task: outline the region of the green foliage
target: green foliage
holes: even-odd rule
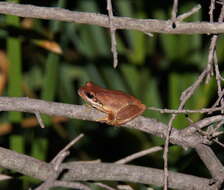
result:
[[[17,39],[13,37],[8,37],[6,43],[7,41],[7,55],[10,62],[9,69],[9,79],[8,92],[9,96],[22,96],[22,74],[21,61],[22,63],[21,56],[21,43],[20,39]],[[6,18],[6,23],[10,25],[19,27],[19,18],[15,16],[9,15],[7,15]],[[22,117],[21,113],[17,112],[11,112],[10,114],[9,112],[9,117],[10,121],[15,122],[20,122],[22,118]]]

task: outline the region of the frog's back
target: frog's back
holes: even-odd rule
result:
[[[136,98],[135,97],[125,93],[121,91],[116,90],[112,90],[104,89],[102,90],[97,92],[97,97],[99,97],[104,98],[100,101],[102,102],[103,101],[106,106],[110,109],[115,109],[120,110],[121,108],[131,104],[141,104],[141,102]]]

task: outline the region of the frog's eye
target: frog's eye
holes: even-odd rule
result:
[[[93,99],[94,97],[94,95],[88,92],[87,91],[86,95],[89,99]]]

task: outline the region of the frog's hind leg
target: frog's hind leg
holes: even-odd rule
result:
[[[129,105],[125,107],[120,110],[119,111],[116,115],[115,121],[117,125],[121,125],[133,119],[144,112],[144,109],[142,109],[138,106],[134,105]]]

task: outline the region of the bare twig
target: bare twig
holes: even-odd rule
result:
[[[220,120],[222,121],[219,121],[217,125],[213,128],[213,132],[215,132],[220,128],[221,128],[224,123],[224,120]]]
[[[189,11],[180,15],[175,19],[178,21],[182,21],[187,18],[198,12],[201,8],[201,5],[199,4],[194,7]]]
[[[180,108],[181,107],[182,109],[184,105],[187,101],[193,94],[194,92],[202,82],[208,74],[209,73],[211,68],[208,66],[207,66],[197,79],[194,83],[183,92],[182,93],[180,98],[181,102]]]
[[[211,47],[210,55],[207,66],[198,78],[194,83],[193,85],[192,85],[188,88],[182,93],[180,98],[181,102],[178,108],[178,110],[182,110],[187,101],[193,94],[198,87],[204,79],[206,76],[207,78],[207,83],[210,78],[210,76],[212,72],[211,56],[213,56],[213,45],[215,48],[215,42],[212,41],[210,48]],[[165,142],[164,152],[163,156],[164,162],[164,190],[167,190],[168,178],[168,149],[170,134],[172,128],[172,124],[176,116],[176,114],[172,114],[172,116],[168,124],[167,134]]]
[[[218,37],[217,35],[213,35],[211,39],[210,45],[209,48],[208,63],[207,67],[208,67],[210,71],[208,75],[207,76],[206,83],[208,83],[208,82],[213,74],[213,69],[214,71],[213,67],[214,63],[214,56],[216,53],[215,51],[217,39]]]
[[[117,188],[120,190],[135,190],[129,185],[117,185]]]
[[[34,112],[38,122],[40,124],[41,128],[45,128],[44,122],[43,121],[41,117],[39,112]]]
[[[154,36],[153,33],[147,32],[143,32],[150,37],[153,37]]]
[[[55,187],[63,187],[76,189],[83,190],[91,190],[93,189],[88,187],[88,186],[81,183],[76,182],[60,181],[56,180],[53,185]]]
[[[117,190],[105,184],[101,183],[93,183],[96,185],[105,189],[110,190]]]
[[[213,14],[215,7],[215,0],[210,0],[209,14],[210,21],[211,23],[214,22],[213,15]]]
[[[184,109],[183,108],[188,99],[190,98],[201,83],[210,70],[209,66],[208,68],[207,66],[206,69],[205,69],[194,83],[194,84],[189,87],[188,89],[183,92],[180,98],[181,100],[181,102],[178,108],[178,110]],[[167,132],[165,143],[163,156],[164,162],[164,183],[167,187],[168,179],[168,148],[170,136],[171,131],[172,127],[172,124],[176,116],[176,114],[172,114],[172,116],[170,120],[169,120]],[[165,186],[164,184],[164,188],[166,188]]]
[[[9,180],[7,179],[12,179],[12,177],[4,174],[0,174],[0,181]]]
[[[168,174],[169,176],[168,171],[168,149],[170,134],[172,127],[172,123],[175,117],[175,115],[172,115],[172,116],[168,124],[168,126],[167,130],[165,143],[163,155],[164,163],[164,184],[163,189],[166,190],[168,189]],[[171,21],[172,19],[172,28],[176,28],[177,8],[178,10],[178,0],[173,0],[172,16]]]
[[[224,89],[223,89],[220,94],[218,98],[214,104],[213,104],[211,108],[214,108],[219,105],[220,102],[224,95]]]
[[[184,109],[180,110],[170,109],[164,109],[153,107],[148,107],[149,110],[157,111],[161,113],[174,114],[182,114],[197,113],[210,113],[223,110],[224,108],[224,107],[217,107],[207,108],[203,108],[198,110]]]
[[[194,134],[198,129],[201,129],[213,123],[218,122],[224,120],[224,116],[222,115],[219,115],[215,116],[209,117],[194,123],[186,128],[181,130],[181,133],[184,135]]]
[[[113,67],[116,68],[118,64],[118,55],[116,47],[116,39],[115,35],[116,29],[113,23],[113,19],[114,15],[113,17],[112,5],[111,0],[107,0],[107,7],[109,18],[110,31],[111,37],[111,49],[113,56]]]
[[[77,189],[86,190],[92,190],[89,187],[83,184],[77,182],[61,181],[57,180],[58,177],[62,171],[62,168],[59,168],[59,167],[65,158],[68,156],[69,152],[67,151],[60,153],[60,157],[57,157],[57,159],[54,163],[54,173],[50,176],[49,177],[46,181],[37,188],[35,189],[38,190],[47,190],[51,188],[52,187],[64,187]]]
[[[50,175],[48,179],[37,188],[34,190],[47,190],[54,186],[55,182],[57,179],[62,170],[63,169],[59,169],[59,167],[63,161],[69,154],[69,152],[65,151],[67,152],[63,152],[59,155],[61,156],[57,156],[57,160],[54,163],[54,168],[53,166],[54,172],[51,176]]]
[[[223,134],[224,134],[224,132],[222,131],[218,131],[219,128],[223,125],[224,121],[224,120],[219,121],[216,125],[213,124],[207,127],[207,130],[202,130],[199,128],[197,128],[197,131],[204,136],[205,140],[205,144],[211,144],[216,138],[217,140],[217,137]]]
[[[220,146],[224,148],[224,144],[220,142],[219,141],[218,139],[214,139],[214,143],[215,142],[220,145]]]
[[[222,96],[222,91],[221,82],[222,78],[220,74],[219,67],[218,68],[217,56],[215,52],[214,59],[215,73],[216,79],[218,90],[218,97]]]
[[[224,18],[224,2],[222,0],[222,9],[221,9],[219,17],[218,22],[222,23]]]
[[[50,163],[53,164],[54,168],[53,166],[55,172],[42,184],[35,190],[47,190],[51,187],[56,186],[54,185],[59,185],[59,182],[56,183],[58,177],[62,171],[62,168],[60,168],[61,164],[65,158],[69,155],[70,152],[67,150],[82,138],[85,135],[81,134],[74,139],[59,152]],[[67,185],[74,185],[76,183],[72,183],[66,184],[64,181],[64,186]]]
[[[120,164],[128,163],[129,162],[140,157],[142,157],[148,154],[156,152],[162,150],[163,148],[159,146],[155,146],[157,147],[154,147],[138,152],[128,156],[115,162],[115,163]]]
[[[178,2],[178,0],[173,0],[173,5],[171,15],[171,19],[173,24],[175,24],[177,16]]]
[[[58,158],[59,158],[62,153],[66,151],[79,141],[79,140],[85,135],[81,134],[75,138],[70,142],[68,142],[70,143],[66,145],[54,158],[51,162],[51,163],[55,163]]]
[[[217,58],[216,51],[216,44],[218,37],[218,35],[213,35],[210,46],[209,51],[209,63],[211,66],[211,68],[213,64],[215,68],[216,84],[217,82],[218,92],[218,100],[213,106],[213,107],[219,104],[222,106],[224,105],[223,95],[223,91],[221,85],[221,81],[223,81],[223,78],[222,78],[219,70]],[[221,22],[223,22],[224,16],[224,4],[222,4],[222,8],[220,13],[218,21]],[[223,114],[223,109],[222,112]],[[212,4],[212,1],[211,2]]]

